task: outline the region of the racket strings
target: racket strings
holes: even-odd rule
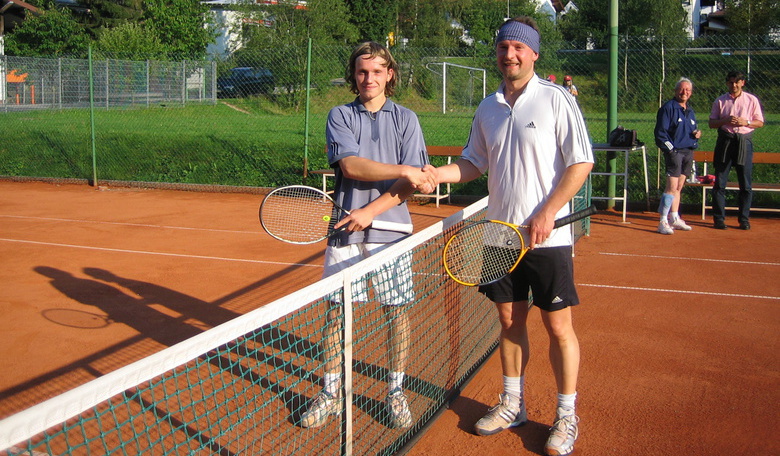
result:
[[[292,187],[279,189],[269,194],[263,202],[262,213],[262,222],[266,230],[276,236],[291,242],[313,242],[325,238],[334,225],[339,219],[336,208],[330,199],[315,189],[309,189],[305,187]]]
[[[469,225],[453,236],[447,246],[445,253],[445,264],[451,276],[459,282],[468,285],[474,285],[490,283],[502,278],[514,267],[523,251],[524,245],[522,238],[514,228],[507,225],[485,221]]]

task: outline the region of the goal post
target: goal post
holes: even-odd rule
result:
[[[464,100],[467,101],[469,106],[473,106],[474,101],[478,102],[485,98],[486,94],[486,70],[482,68],[471,67],[447,62],[441,62],[442,68],[442,112],[447,114],[448,96],[448,87],[452,85],[465,82],[468,86],[458,91],[465,96]],[[448,68],[466,70],[467,78],[459,77],[448,77]],[[481,97],[477,100],[473,100],[473,95],[478,90],[474,85],[474,81],[481,79]]]

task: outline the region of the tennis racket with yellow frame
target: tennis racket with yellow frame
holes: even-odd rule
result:
[[[523,225],[516,225],[496,220],[483,220],[468,225],[461,229],[448,240],[443,251],[443,261],[446,272],[457,283],[468,286],[485,285],[497,281],[515,269],[528,249],[519,228],[529,228]],[[555,221],[554,228],[559,228],[591,215],[597,212],[595,206],[591,206]]]

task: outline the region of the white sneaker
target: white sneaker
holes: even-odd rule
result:
[[[300,423],[301,427],[308,428],[314,428],[319,427],[325,424],[330,415],[338,415],[342,413],[343,409],[343,399],[340,394],[336,396],[332,396],[323,390],[314,397],[307,411],[301,416]]]
[[[524,425],[527,421],[527,414],[524,399],[521,399],[519,408],[511,408],[509,395],[503,392],[499,395],[499,403],[488,411],[488,413],[475,424],[475,431],[478,435],[485,436],[495,434],[509,428]]]
[[[387,396],[386,401],[386,406],[390,421],[391,428],[410,428],[413,424],[413,419],[409,409],[407,399],[401,390],[396,390]]]
[[[662,234],[669,235],[675,234],[674,233],[674,231],[670,225],[666,220],[662,220],[659,224],[657,231]]]
[[[573,410],[570,410],[559,407],[554,425],[550,430],[550,435],[544,449],[546,456],[569,456],[574,450],[574,444],[578,437],[578,426],[579,418],[575,415]]]
[[[678,217],[671,224],[671,228],[675,230],[689,231],[693,229],[691,227],[685,223],[682,219]]]

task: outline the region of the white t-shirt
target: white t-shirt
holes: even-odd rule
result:
[[[481,102],[474,117],[468,142],[461,156],[483,172],[488,171],[488,187],[490,198],[486,218],[500,220],[515,224],[525,224],[539,209],[558,183],[567,167],[579,163],[593,163],[593,152],[584,119],[575,99],[564,87],[541,79],[534,75],[511,108],[505,99],[503,83],[497,92],[490,95]],[[540,247],[547,247],[571,245],[571,231],[569,226],[556,229]],[[569,205],[564,205],[555,218],[569,215]]]

